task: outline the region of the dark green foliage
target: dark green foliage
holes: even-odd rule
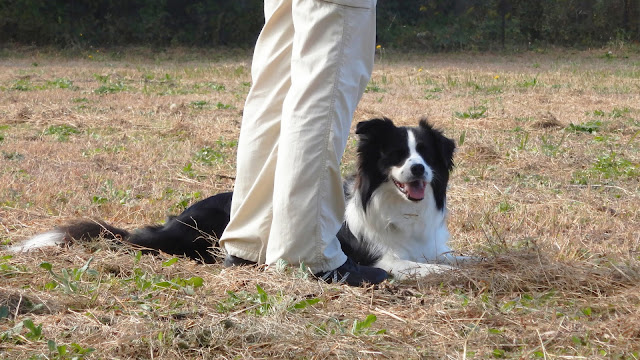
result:
[[[490,49],[510,48],[525,49],[547,44],[584,47],[607,44],[612,41],[627,42],[640,40],[640,0],[404,0],[404,1],[378,1],[378,43],[386,47],[411,48],[431,50]],[[199,0],[186,2],[175,0],[0,0],[0,44],[13,43],[75,47],[128,45],[179,46],[219,46],[252,47],[263,24],[263,0]]]
[[[5,0],[0,2],[0,43],[11,42],[67,46],[105,46],[139,44],[146,45],[221,46],[253,46],[263,22],[263,2],[258,0],[226,0],[190,1],[186,2],[175,0],[74,0],[70,1],[52,0]]]
[[[439,50],[484,49],[497,49],[507,47],[521,49],[533,48],[542,44],[549,44],[565,46],[590,46],[606,44],[611,41],[627,41],[640,39],[640,0],[542,0],[536,1],[522,0],[406,0],[404,1],[383,1],[378,3],[378,41],[386,46],[393,46]]]

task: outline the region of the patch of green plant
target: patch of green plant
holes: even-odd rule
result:
[[[63,78],[59,78],[53,80],[47,81],[47,87],[53,88],[66,89],[70,89],[74,90],[78,89],[78,87],[73,85],[73,83],[71,80]]]
[[[356,336],[363,335],[378,335],[386,333],[386,329],[382,329],[377,331],[373,331],[369,329],[377,319],[376,315],[370,314],[362,321],[355,319],[351,331],[352,334]]]
[[[13,257],[13,255],[5,255],[0,257],[0,275],[5,278],[9,278],[21,274],[29,272],[25,266],[17,266],[12,264],[11,260]]]
[[[576,124],[570,123],[568,127],[566,128],[568,131],[577,132],[584,132],[593,134],[594,133],[598,132],[602,126],[602,122],[598,120],[592,120],[594,121],[589,121],[585,123],[580,124]]]
[[[4,305],[0,306],[0,321],[5,320],[3,319],[8,319],[10,315],[10,310],[8,306]]]
[[[456,87],[460,84],[459,83],[458,79],[451,76],[452,75],[447,75],[446,78],[446,82],[448,87],[451,88]]]
[[[500,85],[492,85],[490,86],[485,88],[484,91],[487,94],[493,95],[498,94],[500,94],[504,92],[503,87]]]
[[[0,332],[0,342],[5,342],[10,341],[14,342],[18,344],[26,343],[32,341],[37,341],[41,340],[43,336],[42,331],[42,324],[36,326],[30,318],[28,318],[18,323],[12,328],[2,332]],[[26,332],[22,331],[26,329]]]
[[[187,278],[182,278],[177,276],[169,280],[158,281],[154,285],[155,287],[163,289],[169,289],[185,291],[184,292],[189,295],[195,294],[194,289],[204,286],[204,280],[200,277],[195,276]]]
[[[62,125],[53,125],[48,127],[44,132],[45,135],[52,135],[57,136],[57,140],[61,142],[65,142],[69,140],[69,136],[73,134],[79,134],[80,130],[75,127],[71,125],[64,124]]]
[[[207,165],[213,165],[211,164],[222,162],[225,158],[225,154],[218,150],[212,148],[208,146],[206,146],[201,149],[197,151],[193,158],[194,160]]]
[[[205,100],[198,100],[196,101],[192,101],[190,104],[192,108],[197,109],[204,109],[208,104],[209,103]]]
[[[233,106],[229,104],[226,104],[219,102],[215,105],[216,109],[222,110],[220,109],[232,109],[233,107]]]
[[[619,118],[630,113],[630,109],[626,107],[621,109],[619,108],[614,108],[609,115],[610,117],[615,118]]]
[[[93,197],[92,195],[91,202],[92,204],[99,205],[104,204],[109,202],[108,198],[96,195],[94,195]]]
[[[238,66],[234,69],[234,73],[235,77],[239,77],[244,76],[247,70],[245,66],[241,65],[242,66]]]
[[[105,146],[92,149],[86,149],[81,152],[82,157],[90,157],[95,156],[95,155],[104,153],[115,154],[119,153],[125,150],[125,148],[123,145],[119,145],[109,146],[105,145]]]
[[[221,137],[215,141],[216,146],[220,147],[221,148],[233,148],[237,147],[238,142],[236,139],[228,140],[222,137]]]
[[[535,87],[539,85],[539,82],[536,75],[534,78],[525,80],[522,82],[518,83],[518,86],[524,88],[526,88]]]
[[[188,162],[182,169],[182,173],[184,173],[187,177],[191,178],[195,178],[198,176],[193,168],[193,164],[192,162]]]
[[[2,151],[3,158],[7,160],[14,161],[19,161],[24,159],[24,155],[15,151],[13,152],[8,152]]]
[[[549,136],[545,135],[541,136],[542,146],[541,145],[542,151],[546,156],[554,157],[559,154],[564,152],[562,146],[566,137],[566,134],[563,134],[562,138],[557,142],[554,141],[554,137],[549,135]]]
[[[479,106],[474,105],[464,112],[455,112],[455,116],[458,118],[463,119],[477,119],[481,118],[486,117],[486,113],[488,109],[486,106],[482,105],[477,105]]]
[[[88,278],[97,278],[99,274],[96,270],[88,268],[93,260],[92,256],[82,267],[69,269],[64,268],[58,273],[54,272],[52,264],[45,262],[41,263],[40,267],[48,271],[52,277],[53,280],[45,285],[45,290],[52,290],[60,287],[65,294],[77,293],[84,294],[93,293],[99,286],[89,281],[84,281],[83,276],[87,275]]]
[[[182,196],[178,202],[172,206],[170,210],[173,212],[181,212],[185,209],[192,203],[200,199],[202,195],[201,194],[200,192],[194,192],[192,193],[186,194]]]
[[[518,144],[517,149],[521,151],[523,151],[527,149],[528,144],[530,135],[529,132],[524,131],[526,132],[519,133],[517,134],[516,139],[518,140]]]
[[[96,350],[90,347],[86,348],[76,343],[72,343],[69,345],[59,345],[53,340],[48,340],[47,345],[49,352],[49,359],[62,360],[79,360],[84,359],[88,355],[89,355]]]
[[[600,156],[594,163],[591,168],[574,172],[572,179],[572,183],[582,185],[586,185],[593,182],[589,181],[594,178],[599,179],[614,179],[622,177],[629,177],[631,178],[640,176],[640,169],[638,165],[633,163],[613,151],[608,154]]]
[[[623,176],[632,177],[639,176],[638,165],[633,163],[614,152],[609,152],[611,153],[599,157],[593,166],[593,170],[602,174],[607,179]]]
[[[91,201],[94,204],[99,205],[107,203],[110,201],[114,201],[122,205],[126,205],[135,199],[138,199],[142,197],[141,195],[134,196],[131,189],[119,189],[114,186],[113,180],[109,179],[105,180],[100,188],[100,193],[92,196]]]
[[[385,90],[378,85],[374,80],[371,80],[367,85],[365,89],[365,93],[382,93],[387,91]]]
[[[127,90],[127,88],[123,82],[119,81],[118,82],[105,84],[94,90],[94,93],[102,95],[116,93],[121,92]]]
[[[85,97],[80,97],[82,98],[76,98],[72,99],[72,102],[75,103],[88,103],[89,101],[89,99]]]
[[[508,201],[503,201],[498,204],[497,209],[500,212],[505,213],[510,211],[514,208],[513,207]]]
[[[35,90],[36,88],[31,82],[30,80],[26,79],[19,79],[21,80],[17,80],[11,88],[12,90],[23,91],[28,91]]]
[[[227,297],[224,301],[217,303],[217,310],[221,313],[227,313],[235,310],[239,307],[245,308],[247,312],[260,316],[268,314],[272,309],[274,304],[280,301],[281,296],[271,296],[258,284],[256,284],[257,293],[254,294],[246,291],[237,292],[227,291]]]
[[[138,297],[140,299],[145,299],[145,294],[151,292],[169,290],[175,290],[183,292],[188,295],[193,295],[196,289],[204,285],[204,280],[200,277],[195,276],[187,278],[183,278],[179,276],[175,276],[169,280],[165,279],[161,274],[151,274],[144,271],[138,267],[133,268],[133,275],[130,277],[122,280],[123,283],[132,285],[135,291],[139,292]],[[136,254],[137,262],[141,257],[141,251]],[[142,302],[140,305],[145,309],[149,309],[149,307]]]
[[[210,89],[214,91],[221,92],[226,90],[226,89],[225,85],[217,83],[212,82],[209,82],[205,83],[201,83],[203,84],[198,83],[194,85],[194,88],[198,90],[202,88]]]
[[[94,74],[94,78],[99,82],[105,84],[109,82],[110,81],[110,77],[111,76],[107,75]]]
[[[310,299],[305,299],[297,302],[288,308],[288,311],[292,311],[301,310],[318,303],[322,300],[318,298],[308,298]]]
[[[355,319],[351,324],[349,320],[340,320],[333,318],[327,320],[320,324],[311,324],[311,326],[317,334],[322,335],[349,334],[357,336],[363,336],[380,335],[386,333],[386,329],[383,329],[376,331],[370,329],[377,319],[376,315],[370,314],[363,320],[359,320]]]

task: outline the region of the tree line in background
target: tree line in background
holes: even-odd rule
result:
[[[443,51],[473,49],[483,50],[502,49],[518,49],[548,45],[583,47],[601,46],[614,42],[623,43],[640,41],[640,0],[379,0],[378,5],[378,43],[386,47]],[[0,5],[0,44],[51,45],[65,47],[141,45],[166,46],[200,46],[205,47],[228,46],[252,47],[263,24],[263,1],[259,0],[59,0],[1,0]]]

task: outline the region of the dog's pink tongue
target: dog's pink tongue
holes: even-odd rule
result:
[[[407,193],[410,198],[414,200],[420,200],[424,199],[425,193],[425,183],[422,181],[413,181],[415,182],[408,183],[407,189]]]

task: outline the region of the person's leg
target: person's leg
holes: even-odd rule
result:
[[[336,235],[342,223],[345,205],[339,164],[345,148],[353,114],[371,75],[375,50],[375,0],[339,0],[333,1],[311,0],[294,0],[292,13],[295,31],[291,63],[291,87],[284,101],[273,195],[273,220],[266,253],[266,264],[274,264],[279,258],[293,264],[304,262],[314,273],[336,269],[346,262],[347,258],[342,251]]]
[[[231,213],[231,219],[220,241],[229,255],[250,261],[264,263],[266,247],[272,219],[273,180],[277,157],[283,101],[290,87],[290,75],[291,53],[294,30],[291,14],[291,0],[265,0],[265,24],[255,47],[252,66],[252,86],[245,104],[238,146],[236,176]]]

